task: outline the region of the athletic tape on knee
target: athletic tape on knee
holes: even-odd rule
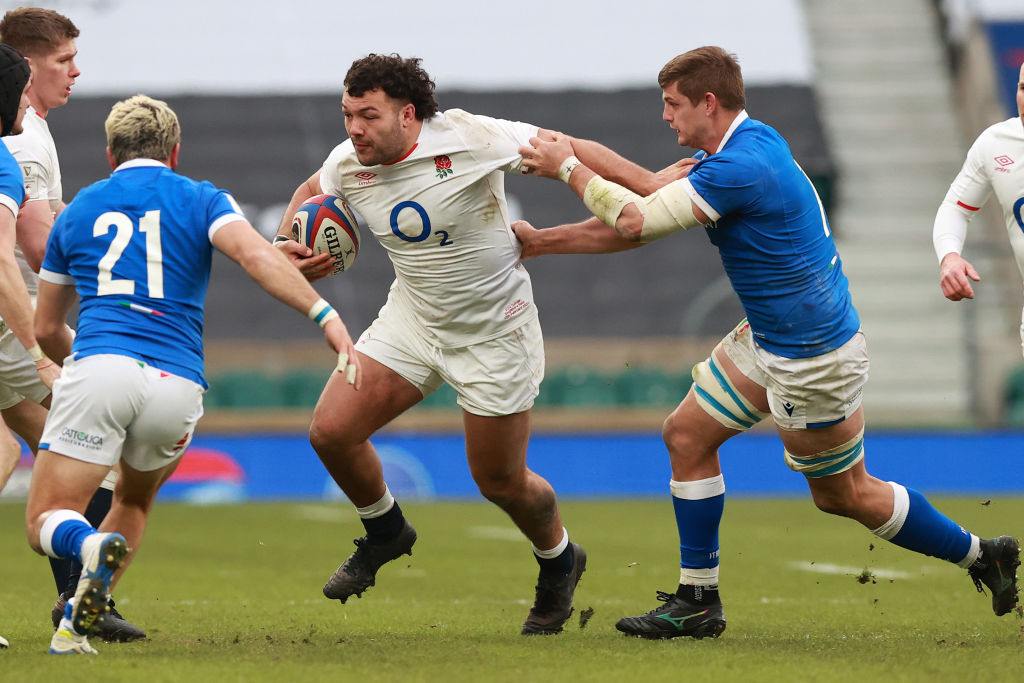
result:
[[[52,540],[53,534],[61,523],[69,520],[80,521],[88,525],[88,520],[80,513],[67,509],[55,510],[46,520],[41,527],[40,534],[40,545],[44,552],[50,557],[61,559],[61,556],[56,554],[52,546]]]
[[[908,514],[910,505],[909,500],[909,495],[905,487],[895,482],[889,481],[888,483],[893,490],[894,495],[893,510],[892,514],[889,520],[881,526],[876,529],[871,530],[873,534],[885,540],[890,540],[897,535],[902,528]]]
[[[768,416],[767,412],[760,411],[744,397],[738,391],[718,365],[713,356],[694,366],[691,373],[693,378],[695,395],[701,408],[725,427],[741,431],[747,430]]]
[[[685,500],[701,500],[724,494],[726,490],[723,474],[720,474],[709,478],[691,481],[684,481],[670,480],[670,489],[673,497]]]
[[[851,468],[864,458],[863,436],[864,432],[863,427],[855,437],[836,447],[814,454],[806,456],[796,456],[784,449],[784,458],[790,469],[801,473],[810,478],[819,478],[843,472]]]

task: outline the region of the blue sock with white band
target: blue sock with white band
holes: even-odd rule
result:
[[[965,568],[971,565],[978,556],[980,545],[978,537],[968,532],[934,508],[922,494],[894,482],[888,482],[894,492],[894,504],[892,517],[879,528],[872,530],[874,534],[899,546],[916,552],[946,560]]]
[[[67,509],[54,511],[45,521],[40,532],[40,544],[45,553],[51,557],[64,558],[73,558],[81,561],[80,553],[83,541],[89,536],[97,532],[82,515]]]
[[[719,547],[719,528],[724,508],[725,485],[723,476],[720,474],[714,477],[695,481],[684,482],[672,480],[670,486],[680,542],[681,571],[680,584],[718,587]]]

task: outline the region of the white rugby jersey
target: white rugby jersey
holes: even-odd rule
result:
[[[51,212],[58,212],[62,202],[62,190],[61,177],[56,148],[46,121],[31,105],[26,112],[23,121],[24,131],[19,135],[3,137],[3,141],[19,163],[24,177],[26,194],[26,201],[48,201]],[[29,293],[34,300],[38,287],[38,276],[29,266],[20,247],[16,245],[15,252],[17,261]]]
[[[519,148],[539,132],[537,126],[474,115],[454,108],[424,121],[416,144],[404,158],[386,165],[362,166],[349,139],[336,147],[325,161],[320,178],[322,192],[345,198],[363,217],[372,233],[388,252],[397,274],[388,297],[389,307],[395,306],[438,347],[454,348],[494,338],[537,316],[530,277],[519,261],[520,247],[510,227],[502,172],[522,172]]]
[[[1024,126],[1018,116],[991,126],[981,133],[968,152],[964,165],[947,192],[936,220],[935,245],[938,259],[952,251],[961,252],[965,233],[957,234],[958,226],[946,222],[956,215],[954,210],[967,220],[982,207],[993,192],[1003,212],[1009,239],[1020,271],[1024,276]]]

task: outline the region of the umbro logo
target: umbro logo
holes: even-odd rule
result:
[[[995,161],[1001,166],[1008,166],[1014,163],[1013,159],[1006,155],[1001,155],[994,158]]]
[[[792,417],[795,406],[791,403],[787,402],[783,402],[783,406],[789,416]]]
[[[367,171],[364,171],[354,174],[354,177],[359,180],[358,185],[361,186],[369,185],[374,183],[377,176],[377,174],[372,172]]]

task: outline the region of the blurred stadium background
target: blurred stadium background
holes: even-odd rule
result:
[[[874,471],[920,483],[923,469],[946,473],[920,488],[947,491],[1019,491],[1024,485],[1019,455],[1024,448],[1024,378],[1020,344],[1021,278],[1010,255],[999,211],[992,204],[973,221],[966,254],[983,275],[975,302],[952,305],[940,293],[930,235],[934,213],[973,138],[986,126],[1016,114],[1012,97],[1024,51],[1024,6],[1017,0],[732,0],[667,7],[653,0],[552,3],[523,0],[513,16],[498,5],[458,0],[439,5],[402,0],[360,13],[328,0],[249,0],[243,7],[221,0],[140,3],[123,0],[60,0],[48,3],[78,24],[81,75],[70,103],[48,117],[61,159],[65,199],[107,174],[102,123],[113,101],[141,91],[168,100],[184,126],[181,172],[231,190],[262,233],[273,234],[292,191],[345,136],[338,100],[349,61],[370,51],[420,56],[438,84],[440,106],[528,122],[596,139],[653,169],[685,156],[662,120],[656,73],[671,56],[702,44],[718,44],[738,54],[748,86],[748,113],[781,131],[826,203],[871,350],[872,372],[865,399]],[[648,248],[612,256],[549,257],[528,263],[546,337],[549,370],[537,405],[531,461],[565,495],[662,495],[668,471],[659,435],[661,421],[690,385],[689,370],[742,315],[713,247],[696,232]],[[217,258],[205,317],[210,390],[198,437],[164,497],[207,501],[340,496],[305,441],[304,429],[333,360],[314,329],[258,290],[233,263]],[[424,497],[475,496],[463,459],[460,413],[447,387],[386,429],[378,440],[393,491]],[[383,302],[393,273],[382,249],[364,231],[365,245],[353,270],[317,286],[339,308],[353,334],[365,328]],[[726,466],[732,490],[765,493],[801,492],[803,480],[784,468],[770,430],[760,428],[728,445]],[[542,227],[581,218],[584,212],[566,188],[550,180],[508,177],[513,213]],[[996,479],[964,480],[961,461],[1009,453]],[[4,497],[24,496],[32,462],[26,455]]]

